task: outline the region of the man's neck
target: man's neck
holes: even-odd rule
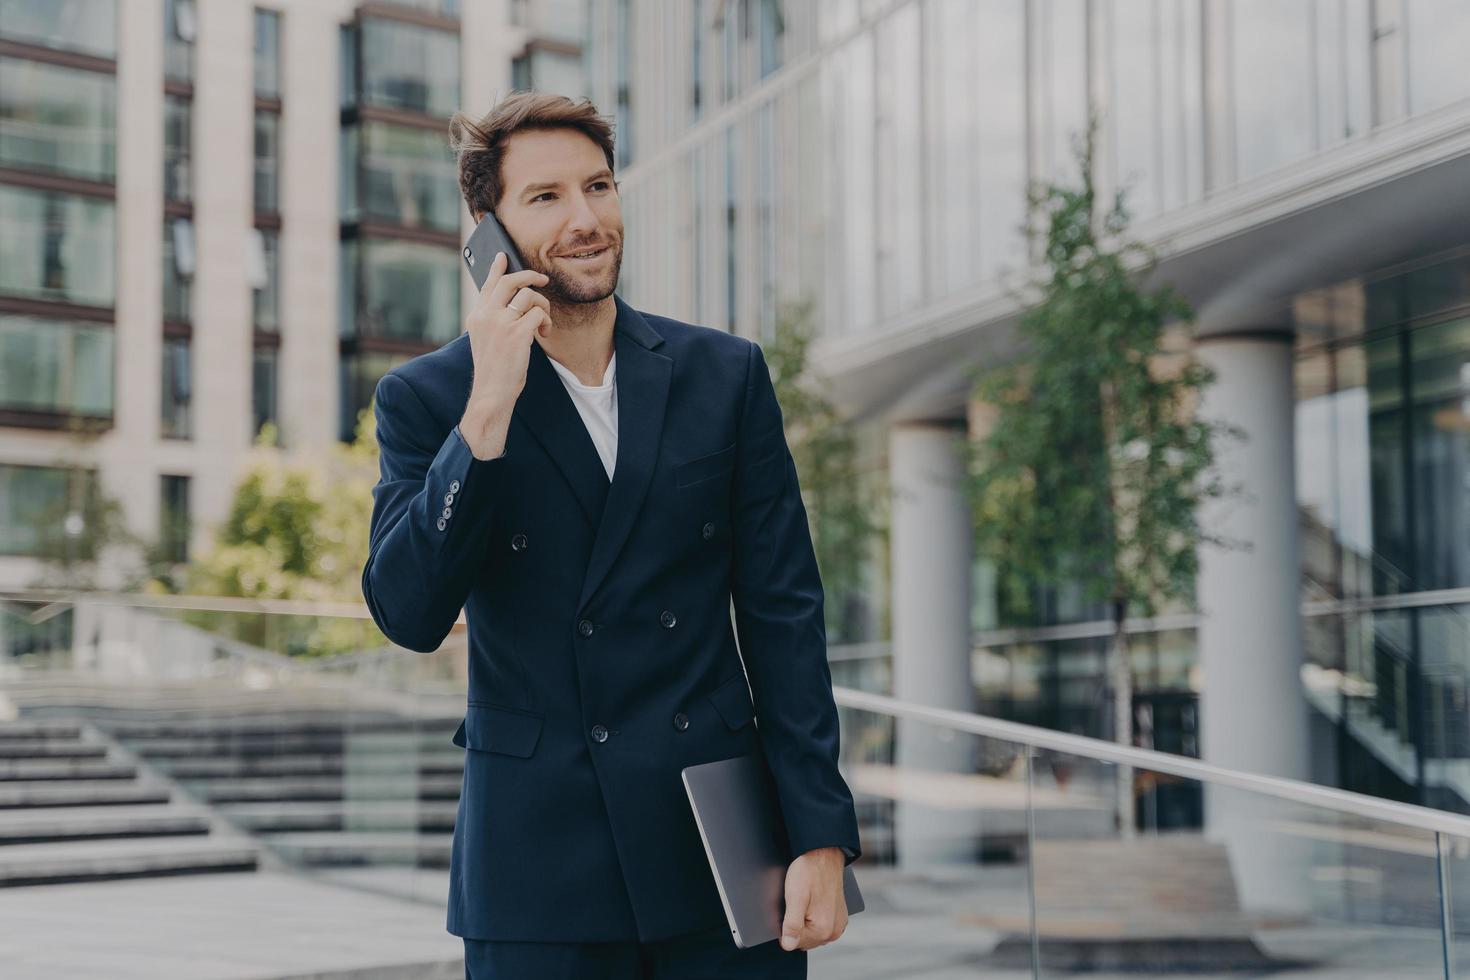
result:
[[[548,337],[536,339],[546,354],[570,370],[582,383],[595,386],[601,384],[614,350],[613,337],[617,311],[613,295],[593,303],[559,303],[554,299],[550,301],[553,326]]]

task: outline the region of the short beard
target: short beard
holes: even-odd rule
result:
[[[536,289],[552,301],[559,304],[588,304],[600,302],[614,293],[619,278],[622,250],[620,242],[609,246],[612,252],[609,277],[604,284],[583,282],[566,274],[553,264],[550,268],[531,264],[527,266],[548,276],[547,284]]]

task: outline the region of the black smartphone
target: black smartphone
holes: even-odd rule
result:
[[[521,271],[526,268],[511,239],[494,214],[490,212],[483,217],[470,236],[462,252],[468,270],[477,288],[482,289],[488,276],[488,271],[498,252],[504,251],[508,257],[507,273]]]

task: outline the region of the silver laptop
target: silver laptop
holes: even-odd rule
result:
[[[780,938],[785,909],[784,890],[785,872],[792,858],[772,776],[762,755],[753,754],[682,768],[681,775],[736,945],[742,949]],[[849,916],[865,908],[851,865],[844,868],[844,892]]]

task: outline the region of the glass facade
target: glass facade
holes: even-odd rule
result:
[[[460,46],[458,35],[433,28],[382,19],[364,18],[356,35],[360,50],[356,60],[359,90],[351,101],[446,117],[460,107],[459,68]]]
[[[343,129],[341,200],[343,221],[376,221],[407,228],[428,228],[457,233],[463,204],[458,187],[456,165],[443,132],[378,122],[365,122]]]
[[[271,98],[280,96],[281,17],[277,11],[258,8],[254,12],[254,91],[257,96]]]
[[[192,375],[191,366],[191,345],[188,338],[166,336],[163,341],[162,355],[161,414],[161,434],[166,438],[177,438],[186,439],[192,437],[191,408]]]
[[[165,219],[163,230],[162,272],[163,314],[166,320],[188,322],[192,319],[191,286],[194,268],[193,226],[190,219]]]
[[[258,347],[253,351],[252,366],[252,402],[253,424],[252,433],[258,433],[265,422],[278,422],[278,394],[279,352],[276,348]]]
[[[113,75],[8,57],[0,57],[0,166],[109,182],[114,179],[116,154],[115,111],[116,83]]]
[[[92,537],[85,532],[75,537],[71,546],[63,525],[70,506],[81,513],[88,501],[96,499],[99,484],[94,470],[0,463],[0,555],[13,556],[59,555],[65,552],[76,558],[92,558]]]
[[[191,102],[188,98],[167,94],[164,98],[164,194],[167,201],[189,202],[192,197],[191,162]]]
[[[258,331],[278,332],[280,324],[280,287],[279,234],[272,229],[257,229],[253,232],[258,238],[261,268],[260,285],[253,285],[252,294],[253,324]]]
[[[441,246],[389,239],[361,239],[342,242],[344,302],[342,330],[343,336],[366,336],[416,340],[435,345],[449,341],[461,332],[459,267],[454,252]]]
[[[0,314],[0,409],[37,411],[111,418],[114,408],[113,362],[114,333],[110,325]]]
[[[160,474],[160,505],[159,536],[162,553],[170,560],[176,562],[188,562],[191,524],[189,495],[190,489],[190,477],[183,475]]]
[[[182,82],[193,82],[194,43],[197,35],[197,11],[194,0],[164,0],[164,60],[165,77],[170,80]]]
[[[110,308],[114,303],[115,205],[109,200],[0,184],[0,295],[61,301]]]
[[[253,189],[254,207],[257,212],[275,213],[280,210],[279,191],[280,153],[279,137],[281,116],[276,111],[256,110],[254,117],[254,156]]]
[[[339,383],[341,394],[339,425],[339,438],[343,441],[351,441],[355,433],[359,414],[370,406],[379,380],[391,369],[407,361],[409,356],[401,354],[361,352],[342,356],[339,362]]]
[[[114,57],[116,52],[117,0],[0,0],[0,36],[8,40],[105,57]]]

